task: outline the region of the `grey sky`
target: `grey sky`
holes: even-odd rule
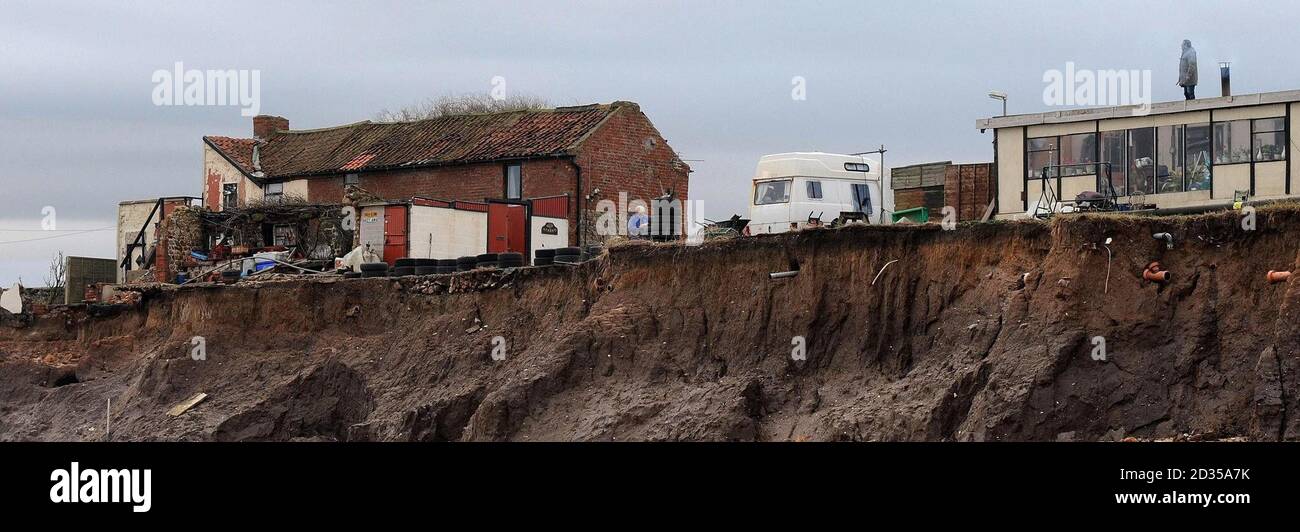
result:
[[[934,160],[991,161],[990,137],[973,128],[975,119],[997,114],[1001,107],[985,95],[992,88],[1011,94],[1011,113],[1044,111],[1042,73],[1071,61],[1088,69],[1152,69],[1156,102],[1181,98],[1176,82],[1181,39],[1191,38],[1200,56],[1202,97],[1217,95],[1216,61],[1232,60],[1235,93],[1297,89],[1295,56],[1280,44],[1300,16],[1300,5],[1289,2],[920,2],[493,2],[153,2],[111,3],[0,0],[0,285],[21,277],[37,285],[49,253],[112,256],[112,231],[23,244],[2,243],[46,235],[12,229],[38,229],[43,206],[56,206],[61,230],[112,226],[117,201],[166,195],[197,195],[201,184],[201,135],[250,136],[251,124],[235,107],[155,107],[151,102],[151,74],[178,61],[197,69],[259,69],[262,77],[261,111],[288,117],[294,129],[330,126],[372,118],[375,113],[438,95],[489,91],[492,76],[504,76],[508,92],[535,94],[560,105],[636,100],[672,145],[693,167],[690,196],[704,201],[709,218],[745,212],[748,181],[760,154],[801,150],[852,152],[888,145],[888,166]],[[794,75],[807,79],[807,101],[795,101],[789,96]]]

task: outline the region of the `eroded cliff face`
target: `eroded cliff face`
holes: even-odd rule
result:
[[[1265,271],[1296,269],[1300,213],[1261,208],[1254,231],[1243,231],[1235,214],[1168,218],[1080,217],[1052,222],[970,224],[946,232],[935,226],[846,228],[742,239],[696,247],[624,246],[581,266],[404,278],[265,282],[151,291],[139,306],[95,318],[80,312],[53,315],[26,327],[0,327],[0,440],[101,440],[110,416],[112,440],[1085,440],[1181,436],[1295,440],[1300,294],[1291,283],[1267,284]],[[1174,274],[1167,286],[1145,282],[1140,272],[1157,259]],[[166,411],[201,391],[209,398],[178,417]],[[206,360],[190,357],[194,336],[205,338]],[[1150,236],[1160,231],[1175,235],[1174,250]],[[802,337],[807,359],[794,360],[795,337]],[[798,268],[797,277],[773,280],[768,273]],[[1105,360],[1097,360],[1097,337],[1104,339]],[[1105,238],[1112,238],[1109,270]]]

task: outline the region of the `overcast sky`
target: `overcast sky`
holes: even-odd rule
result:
[[[991,138],[974,128],[975,119],[1000,113],[1000,105],[986,96],[993,89],[1009,92],[1011,113],[1045,111],[1043,71],[1064,68],[1068,60],[1085,69],[1151,69],[1156,102],[1182,98],[1176,82],[1181,39],[1190,38],[1200,54],[1202,97],[1217,95],[1216,61],[1232,60],[1235,93],[1298,89],[1296,56],[1285,43],[1300,15],[1296,2],[969,1],[661,2],[638,1],[306,2],[80,2],[0,0],[0,283],[6,286],[20,276],[29,285],[40,285],[50,254],[60,250],[72,255],[113,257],[114,231],[76,234],[72,231],[112,227],[118,201],[169,195],[199,195],[202,174],[201,135],[251,136],[251,122],[234,107],[168,107],[152,105],[152,73],[183,61],[186,68],[260,70],[262,113],[286,116],[294,129],[325,127],[373,118],[376,112],[440,95],[490,91],[493,76],[505,78],[507,93],[538,95],[558,105],[629,100],[637,102],[693,170],[689,196],[704,201],[706,217],[745,213],[748,182],[761,154],[804,150],[855,152],[887,145],[886,166],[938,160],[992,161]],[[44,207],[55,207],[57,233],[40,231]],[[806,100],[791,99],[792,77],[806,79]]]

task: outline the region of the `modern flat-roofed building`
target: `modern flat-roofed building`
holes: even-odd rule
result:
[[[1300,195],[1300,170],[1291,156],[1291,132],[1300,122],[1300,90],[1151,104],[1147,113],[1137,106],[1101,107],[978,119],[977,128],[994,132],[995,149],[997,217],[1002,219],[1033,216],[1042,196],[1044,167],[1048,185],[1061,200],[1071,200],[1084,191],[1107,193],[1106,176],[1121,204],[1154,204],[1157,209],[1178,209],[1230,205],[1239,194],[1254,200],[1278,199]]]

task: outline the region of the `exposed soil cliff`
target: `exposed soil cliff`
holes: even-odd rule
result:
[[[112,440],[1017,440],[1160,438],[1186,434],[1271,440],[1300,438],[1298,396],[1300,296],[1295,283],[1267,284],[1265,271],[1297,269],[1300,214],[1288,208],[1260,209],[1255,231],[1244,231],[1236,214],[1165,218],[1081,217],[1052,222],[970,224],[945,232],[937,226],[848,228],[742,239],[696,247],[625,246],[582,266],[405,278],[270,282],[153,291],[141,305],[108,316],[54,315],[25,327],[0,327],[0,440],[101,440],[109,417]],[[1167,286],[1143,281],[1141,271],[1157,259],[1173,274]],[[200,392],[210,397],[178,417],[166,410]],[[190,357],[195,335],[206,339],[206,360]],[[804,337],[806,361],[792,358],[795,336]],[[1105,339],[1106,360],[1095,360],[1095,336]],[[1150,236],[1161,231],[1174,235],[1174,250]],[[494,336],[502,336],[504,360],[493,360]],[[797,277],[772,280],[768,273],[798,268]],[[1113,255],[1108,274],[1106,237]]]

